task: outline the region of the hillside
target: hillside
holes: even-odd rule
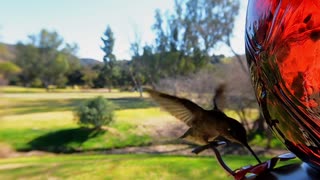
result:
[[[13,45],[2,43],[0,41],[0,61],[6,61],[14,59],[15,55],[15,46]]]
[[[80,59],[80,64],[83,66],[92,66],[100,64],[103,64],[103,62],[90,58],[80,58],[79,61]]]
[[[16,52],[16,50],[15,45],[8,44],[0,42],[0,61],[10,61],[14,59]],[[79,58],[80,64],[83,66],[93,66],[99,64],[103,64],[103,62],[90,58]]]

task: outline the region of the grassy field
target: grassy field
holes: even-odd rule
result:
[[[133,154],[123,155],[100,155],[75,154],[71,155],[56,155],[36,157],[13,158],[0,160],[0,179],[12,180],[21,179],[108,179],[157,179],[175,179],[208,179],[223,180],[234,179],[221,169],[214,157],[182,156],[154,155],[137,155]],[[247,156],[225,156],[224,159],[233,170],[250,164],[252,165],[256,163],[254,159]],[[289,162],[292,163],[300,162],[298,160],[293,160]],[[285,165],[285,163],[280,163],[279,166]]]
[[[3,160],[0,160],[0,179],[18,179],[22,177],[25,179],[231,179],[218,165],[214,157],[193,157],[175,156],[153,155],[61,155],[57,156],[52,156],[21,158],[15,158]],[[235,156],[228,156],[224,159],[234,168],[239,167],[239,165],[248,165],[248,163],[255,163],[253,158],[241,157],[236,156],[237,161],[234,161]]]
[[[151,135],[155,128],[167,129],[170,124],[179,123],[172,116],[161,110],[150,101],[139,98],[139,93],[114,91],[110,92],[101,91],[57,90],[49,93],[42,89],[33,89],[14,87],[0,88],[0,158],[1,158],[1,146],[10,147],[16,151],[27,151],[38,150],[46,152],[63,153],[95,151],[100,152],[104,150],[132,146],[144,146],[160,140]],[[141,179],[229,179],[212,157],[194,157],[155,155],[139,155],[135,154],[125,155],[114,155],[78,154],[64,155],[51,155],[0,159],[0,175],[0,179],[126,179],[130,178]],[[73,109],[84,100],[101,95],[110,100],[117,106],[115,115],[116,121],[110,125],[106,131],[97,131],[77,126],[73,116]],[[234,168],[256,162],[252,157],[244,156],[228,156],[226,160],[231,163]]]
[[[16,150],[47,150],[53,152],[61,151],[65,152],[81,150],[103,149],[116,148],[130,146],[139,146],[148,144],[152,141],[146,133],[137,133],[139,124],[142,120],[151,119],[155,115],[165,116],[170,117],[161,111],[157,108],[151,108],[154,106],[151,102],[132,96],[136,93],[117,93],[115,97],[111,94],[106,95],[117,105],[116,120],[110,127],[114,131],[97,132],[93,130],[79,127],[75,122],[72,110],[84,99],[97,96],[97,93],[32,93],[33,97],[32,99],[29,94],[12,94],[6,93],[1,95],[3,100],[0,103],[0,120],[1,124],[0,129],[0,141],[9,144]],[[9,95],[15,95],[14,98]]]

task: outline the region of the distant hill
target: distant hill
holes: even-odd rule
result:
[[[13,60],[16,53],[16,49],[15,45],[8,44],[0,42],[0,59],[6,61],[8,61]],[[79,58],[80,64],[83,66],[93,66],[98,64],[102,64],[104,63],[95,59],[89,58]],[[4,53],[6,54],[3,54]]]
[[[16,51],[15,45],[13,45],[2,43],[0,41],[0,60],[5,61],[9,61],[13,59],[14,59]]]
[[[7,49],[10,53],[15,54],[15,52],[16,50],[15,45],[3,43],[0,43],[0,45],[2,45],[6,46]]]
[[[101,64],[102,66],[103,62],[90,58],[80,58],[80,64],[83,66],[92,66],[100,64]]]

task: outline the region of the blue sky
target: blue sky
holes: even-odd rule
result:
[[[141,35],[142,42],[153,42],[154,36],[151,27],[154,22],[154,11],[157,7],[164,12],[173,8],[174,0],[80,0],[0,0],[0,42],[14,44],[18,41],[27,41],[27,36],[31,34],[37,34],[44,28],[57,31],[64,39],[67,43],[77,43],[80,48],[77,55],[80,57],[87,57],[102,60],[103,54],[100,48],[102,44],[101,37],[109,23],[114,33],[116,40],[114,49],[114,53],[118,59],[130,59],[130,42],[134,41],[136,32]],[[243,38],[244,32],[245,10],[246,3],[242,3],[241,12],[237,19],[232,44],[235,50],[239,53],[244,53],[244,42]],[[232,53],[226,48],[222,46],[215,52],[229,55]]]

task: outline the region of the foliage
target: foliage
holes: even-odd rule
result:
[[[124,60],[120,60],[122,61],[116,61],[114,67],[114,72],[113,83],[115,87],[118,87],[122,89],[127,89],[129,90],[133,83],[131,78],[129,70],[130,66],[130,61]]]
[[[81,79],[87,87],[91,88],[95,87],[94,81],[96,80],[99,74],[98,73],[94,68],[87,67],[83,67],[80,72],[82,73],[82,75]],[[103,85],[102,86],[103,88]]]
[[[103,58],[103,60],[106,64],[106,62],[111,62],[115,60],[115,57],[113,53],[114,42],[115,42],[114,36],[110,26],[107,26],[106,31],[105,29],[104,36],[100,38],[103,42],[104,44],[103,48],[102,46],[101,48],[105,54]]]
[[[63,40],[61,36],[56,32],[51,32],[47,30],[43,29],[38,35],[29,35],[30,42],[26,44],[19,42],[16,46],[16,54],[15,63],[21,67],[22,71],[19,75],[18,81],[16,84],[20,83],[25,86],[31,86],[37,84],[42,85],[48,89],[50,85],[55,85],[59,87],[64,87],[68,80],[66,76],[70,74],[80,68],[79,60],[74,55],[76,52],[78,47],[74,44],[72,45],[67,43],[64,48],[60,49],[63,44]]]
[[[239,1],[231,1],[191,0],[183,1],[175,0],[175,10],[166,16],[161,14],[160,10],[155,10],[155,22],[152,27],[156,36],[154,44],[142,46],[138,38],[131,45],[131,50],[133,55],[132,60],[132,65],[130,74],[135,84],[139,90],[142,85],[147,84],[154,86],[161,80],[168,78],[176,79],[180,76],[186,76],[197,72],[211,65],[209,63],[217,63],[213,61],[219,57],[212,54],[219,43],[226,42],[231,34],[233,29],[234,21],[239,9]]]
[[[64,55],[63,55],[58,52],[58,48],[61,46],[63,41],[61,37],[55,32],[50,32],[44,29],[40,31],[39,35],[31,35],[30,38],[32,42],[33,45],[38,48],[39,57],[38,62],[42,66],[41,69],[40,78],[45,87],[48,88],[50,84],[51,85],[57,85],[57,81],[61,81],[61,75],[65,73],[68,68],[68,66]]]
[[[16,46],[16,50],[17,52],[15,62],[22,70],[20,74],[19,75],[19,83],[20,81],[23,86],[30,86],[35,80],[40,78],[40,75],[42,71],[43,67],[41,63],[39,63],[39,55],[38,50],[34,45],[30,44],[24,45],[26,44],[18,43]]]
[[[78,68],[80,69],[77,69],[73,71],[68,72],[67,77],[68,80],[67,85],[76,86],[78,86],[87,85],[87,84],[84,79],[83,77],[85,76],[85,71],[84,73],[82,68]],[[88,87],[91,87],[89,83]]]
[[[9,75],[11,75],[19,73],[21,70],[18,66],[11,62],[7,61],[1,62],[0,60],[0,78],[1,76],[1,75],[5,77],[9,77]]]
[[[112,80],[115,75],[115,70],[114,66],[116,59],[115,55],[113,53],[114,42],[115,42],[114,36],[110,26],[107,26],[106,31],[105,29],[104,36],[100,38],[103,42],[104,46],[100,48],[102,49],[102,50],[105,54],[103,58],[104,64],[104,65],[99,75],[100,80],[103,80],[104,82],[103,84],[108,86],[110,91],[113,84]]]
[[[174,12],[173,12],[167,16],[161,16],[161,13],[158,9],[155,14],[155,24],[152,26],[156,34],[156,43],[155,47],[157,52],[172,51],[179,51],[188,56],[196,54],[199,52],[204,53],[204,55],[211,56],[212,52],[219,42],[226,42],[231,34],[233,29],[235,18],[238,13],[240,3],[239,1],[223,0],[214,1],[210,0],[188,0],[186,1],[176,0]]]
[[[100,129],[103,125],[107,125],[114,121],[114,106],[112,103],[101,96],[92,99],[90,99],[86,101],[76,109],[76,114],[78,121],[79,124],[87,126],[92,126],[95,128]]]

